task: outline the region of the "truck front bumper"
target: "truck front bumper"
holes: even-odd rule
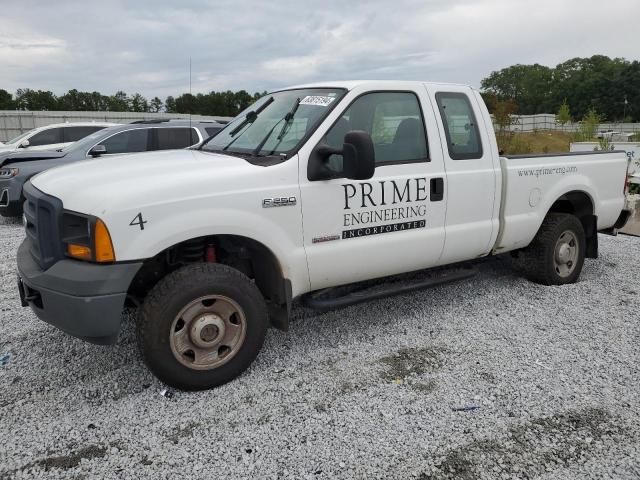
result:
[[[69,259],[60,260],[47,270],[42,270],[29,253],[29,239],[25,239],[19,248],[17,257],[18,275],[18,284],[22,305],[29,306],[40,319],[74,336],[96,344],[112,344],[116,342],[120,326],[121,316],[129,285],[142,264],[141,262],[100,265]]]

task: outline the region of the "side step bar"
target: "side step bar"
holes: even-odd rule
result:
[[[385,284],[383,279],[353,284],[342,287],[329,288],[307,293],[301,297],[301,301],[304,306],[321,311],[328,311],[387,297],[433,287],[466,279],[477,275],[477,270],[471,267],[434,271],[413,280],[400,280],[392,281],[388,279]],[[343,291],[342,296],[337,292]]]

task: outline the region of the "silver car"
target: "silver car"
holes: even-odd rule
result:
[[[150,120],[118,125],[100,130],[64,148],[56,150],[0,153],[0,215],[7,217],[21,215],[24,200],[22,192],[24,183],[34,175],[50,168],[82,160],[106,156],[158,150],[181,149],[196,145],[213,136],[225,126],[220,123],[203,121],[191,122],[187,120]]]

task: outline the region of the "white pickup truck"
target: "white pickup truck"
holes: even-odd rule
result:
[[[586,257],[597,257],[598,230],[613,233],[625,223],[629,213],[624,209],[627,162],[625,152],[500,157],[490,117],[478,91],[466,86],[417,82],[353,81],[291,87],[264,96],[198,149],[146,153],[103,161],[87,161],[45,171],[24,186],[26,238],[18,252],[19,285],[23,306],[30,306],[38,317],[77,337],[99,344],[115,343],[126,301],[139,306],[137,334],[142,355],[149,368],[167,384],[187,390],[217,386],[239,376],[257,356],[269,325],[286,330],[292,301],[298,297],[311,308],[329,309],[468,277],[474,270],[450,265],[508,251],[519,256],[530,279],[550,286],[576,282]],[[365,281],[432,268],[428,274],[388,283]]]

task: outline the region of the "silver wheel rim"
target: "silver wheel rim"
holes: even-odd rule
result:
[[[169,334],[171,350],[175,358],[183,365],[191,369],[200,370],[208,370],[217,368],[232,359],[237,353],[244,342],[246,335],[246,317],[241,307],[234,301],[226,296],[218,295],[207,295],[194,300],[185,306],[173,320]]]
[[[576,236],[572,231],[568,230],[562,233],[558,239],[554,251],[554,267],[556,272],[560,277],[565,278],[572,274],[576,267],[579,251],[578,241]]]

